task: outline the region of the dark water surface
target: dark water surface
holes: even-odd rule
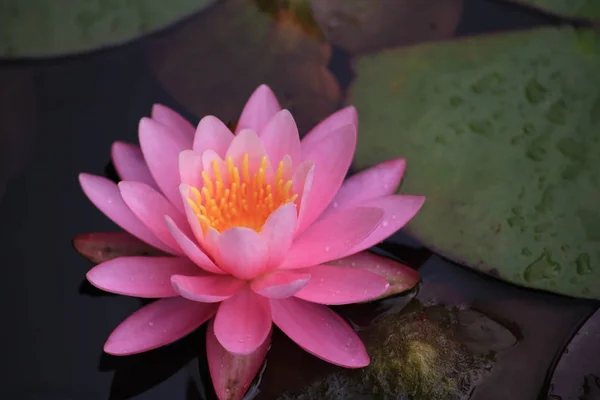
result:
[[[209,112],[225,119],[234,119],[252,89],[262,82],[270,84],[297,115],[303,132],[339,105],[340,96],[322,97],[313,102],[300,88],[303,82],[293,82],[296,72],[282,60],[266,61],[267,48],[253,58],[250,49],[235,43],[235,38],[192,37],[207,25],[218,28],[219,20],[200,15],[162,33],[113,49],[63,59],[28,61],[3,61],[0,66],[0,221],[3,286],[1,293],[1,331],[3,378],[0,390],[1,399],[118,399],[137,394],[137,400],[199,398],[198,362],[191,357],[204,351],[201,331],[171,346],[142,356],[117,359],[101,354],[104,341],[115,326],[141,305],[138,299],[101,294],[84,283],[85,273],[92,266],[72,249],[71,238],[80,233],[118,230],[83,195],[76,178],[80,171],[103,175],[108,168],[110,144],[117,139],[136,143],[138,121],[156,102],[170,106],[196,122],[200,116]],[[516,288],[487,278],[426,253],[416,253],[391,244],[385,248],[401,257],[429,258],[420,269],[424,282],[417,297],[423,304],[432,299],[449,304],[466,305],[495,318],[509,328],[520,345],[508,348],[484,382],[472,393],[474,399],[545,399],[553,366],[566,343],[590,314],[597,308],[597,303]],[[556,23],[556,19],[495,1],[465,0],[454,34],[458,36]],[[269,357],[258,398],[276,398],[286,391],[300,390],[313,379],[301,371],[321,369],[321,363],[297,350],[284,339],[276,339]],[[328,66],[344,89],[352,78],[349,55],[335,47]],[[256,60],[245,77],[237,55],[250,52],[249,60]],[[222,70],[206,60],[207,55],[224,61]],[[217,9],[229,7],[218,4],[206,13],[221,15]],[[205,371],[204,359],[200,357],[200,371]],[[388,304],[406,302],[403,297]],[[406,44],[420,39],[407,37]],[[369,316],[381,313],[368,309]],[[313,58],[314,49],[305,50]],[[210,398],[210,383],[205,391]]]

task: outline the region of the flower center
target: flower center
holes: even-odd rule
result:
[[[241,168],[235,166],[231,157],[227,157],[226,162],[225,180],[217,160],[213,161],[212,166],[214,173],[214,178],[210,177],[206,170],[202,172],[203,186],[200,190],[194,187],[189,188],[193,196],[186,199],[199,220],[204,233],[211,227],[220,232],[232,227],[245,227],[260,231],[269,215],[283,204],[295,201],[298,195],[292,193],[292,180],[284,180],[284,164],[281,160],[272,182],[266,182],[266,175],[267,157],[262,158],[257,172],[251,175],[249,169],[249,157],[246,153],[242,159]]]

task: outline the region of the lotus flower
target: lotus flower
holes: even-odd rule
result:
[[[81,173],[79,181],[88,198],[110,219],[137,238],[173,256],[165,257],[121,257],[98,264],[86,276],[93,285],[108,292],[144,298],[160,298],[129,316],[110,335],[103,350],[114,355],[127,355],[147,351],[176,341],[208,321],[207,352],[211,375],[219,398],[241,398],[265,358],[273,323],[304,350],[331,363],[352,369],[369,365],[369,356],[354,330],[327,306],[368,301],[384,294],[390,283],[367,268],[351,268],[356,260],[367,265],[370,255],[364,251],[394,233],[415,215],[425,200],[422,196],[394,195],[404,170],[405,160],[391,160],[360,173],[343,182],[355,151],[357,136],[357,112],[352,106],[338,111],[316,126],[302,141],[290,111],[282,110],[272,91],[264,84],[253,93],[243,110],[234,134],[215,116],[203,117],[196,129],[176,112],[156,104],[150,118],[143,118],[139,125],[140,147],[117,142],[112,147],[112,160],[122,180],[118,185],[102,177]],[[239,387],[228,387],[228,377],[236,367]]]

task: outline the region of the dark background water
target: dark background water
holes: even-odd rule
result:
[[[138,120],[156,103],[168,105],[196,122],[198,118],[183,108],[176,93],[170,93],[159,83],[150,64],[155,46],[178,46],[180,26],[176,26],[164,32],[112,49],[59,59],[4,61],[0,62],[0,120],[0,247],[2,274],[1,307],[2,379],[0,399],[96,399],[121,398],[140,392],[138,399],[191,399],[190,378],[197,375],[197,365],[189,363],[193,348],[201,354],[203,346],[198,335],[194,335],[166,349],[141,358],[116,359],[102,355],[103,343],[114,327],[140,305],[139,300],[120,296],[101,296],[84,283],[85,272],[92,266],[72,249],[71,240],[75,235],[87,232],[116,230],[115,226],[88,202],[78,185],[77,173],[110,174],[109,149],[114,140],[136,142]],[[477,399],[532,399],[539,394],[543,398],[556,357],[577,328],[598,305],[594,302],[565,298],[508,286],[433,257],[420,269],[426,286],[442,282],[447,287],[436,293],[460,303],[452,294],[458,292],[471,303],[492,314],[508,316],[523,330],[523,347],[505,356],[503,369],[478,390]],[[496,1],[466,0],[454,35],[460,36],[558,23],[556,18]],[[353,77],[348,55],[334,47],[329,67],[344,88]],[[242,101],[259,82],[252,81],[240,85],[238,94],[231,102],[238,111]],[[215,97],[220,105],[229,103],[220,97],[218,84],[196,94],[200,97]],[[199,69],[190,73],[216,82],[230,78]],[[231,50],[214,45],[214,57],[242,50]],[[189,28],[206,21],[195,17],[182,24]],[[267,369],[264,382],[276,382],[277,374]],[[265,384],[264,397],[275,396],[276,390]],[[271,85],[269,72],[264,72],[264,80]]]

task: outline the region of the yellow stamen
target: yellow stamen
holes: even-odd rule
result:
[[[216,159],[211,163],[213,179],[207,171],[202,172],[203,182],[203,187],[199,189],[194,187],[190,188],[190,196],[187,201],[198,219],[202,228],[205,232],[211,227],[220,232],[232,227],[245,227],[260,231],[269,215],[282,205],[296,200],[298,195],[293,193],[293,184],[291,180],[285,180],[285,167],[283,161],[279,163],[275,175],[269,180],[266,174],[268,159],[263,156],[255,173],[251,174],[250,169],[249,154],[244,154],[239,167],[235,165],[231,157],[227,157],[225,164],[226,171],[222,171],[219,163]]]

